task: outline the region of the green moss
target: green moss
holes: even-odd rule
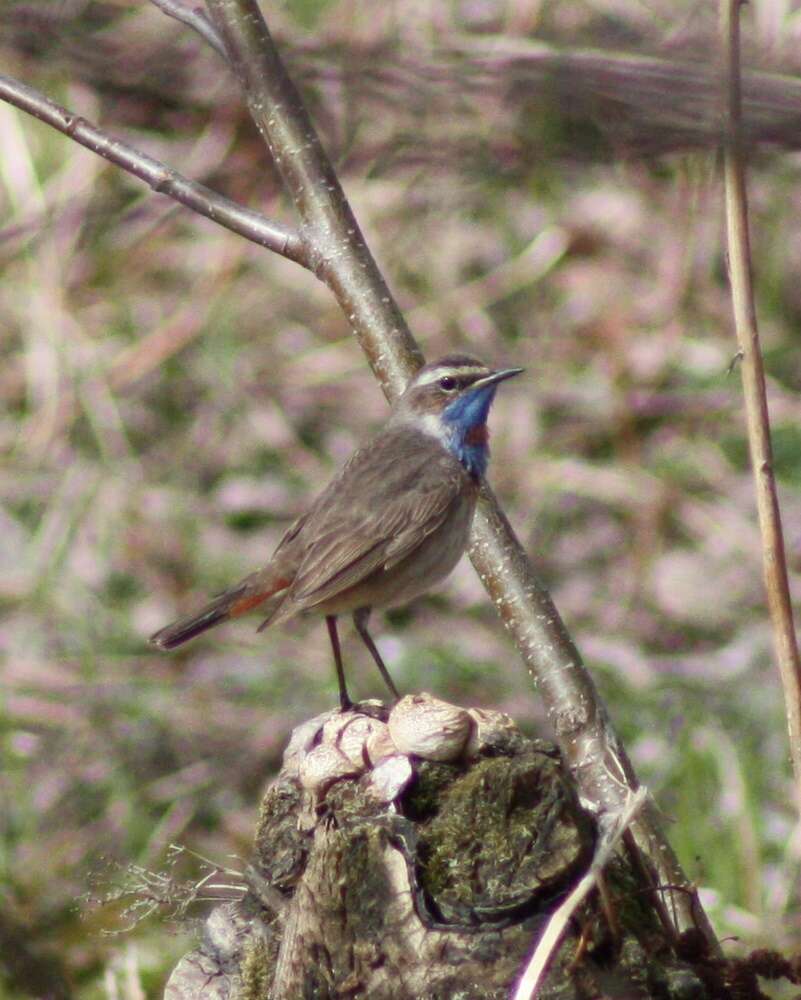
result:
[[[434,816],[440,807],[445,789],[464,773],[462,768],[449,764],[424,761],[420,764],[413,784],[404,797],[404,812],[407,817],[418,822],[422,822]]]
[[[382,830],[365,826],[364,831],[349,831],[342,855],[345,893],[343,902],[348,921],[354,930],[354,937],[363,943],[373,939],[380,941],[383,935],[384,918],[393,890],[391,885],[384,876],[385,869],[381,860],[385,839]]]
[[[546,753],[535,751],[513,758],[488,758],[474,765],[469,772],[447,785],[443,772],[432,772],[418,797],[417,807],[430,810],[437,783],[440,789],[440,808],[421,828],[420,857],[422,861],[421,882],[446,919],[469,920],[475,915],[503,917],[523,906],[535,905],[538,898],[544,905],[585,860],[593,842],[589,821],[577,806],[559,765]]]
[[[272,969],[267,947],[262,938],[258,937],[252,937],[245,947],[244,954],[240,965],[241,977],[241,985],[237,1000],[266,1000],[272,979]]]

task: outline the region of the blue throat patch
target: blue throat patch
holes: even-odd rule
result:
[[[489,456],[488,437],[486,426],[487,417],[497,388],[495,383],[461,395],[442,411],[442,419],[448,435],[448,447],[469,473],[476,477],[483,476],[486,471]]]

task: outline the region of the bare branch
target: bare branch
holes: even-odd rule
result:
[[[729,270],[733,311],[740,356],[748,438],[754,476],[763,553],[763,568],[776,652],[783,688],[797,796],[797,806],[801,811],[801,667],[792,610],[779,504],[773,469],[773,459],[764,372],[754,301],[742,132],[739,7],[742,0],[721,0],[720,11],[721,41],[723,49],[727,132],[724,148],[724,181]]]
[[[210,14],[221,35],[254,117],[302,219],[304,233],[320,256],[318,272],[335,294],[387,396],[394,399],[420,362],[421,354],[364,241],[340,185],[299,96],[287,74],[255,0],[208,0]],[[485,486],[474,522],[470,556],[543,697],[558,742],[585,796],[601,812],[619,812],[639,783],[580,656],[548,594],[490,489]],[[660,827],[654,809],[645,807],[632,825],[632,835],[651,866],[658,884],[691,887]],[[701,908],[687,903],[692,894],[667,890],[679,930],[700,926],[714,952],[719,946]]]
[[[204,8],[200,5],[192,6],[179,0],[150,0],[154,5],[167,15],[187,25],[200,34],[203,39],[227,62],[227,55],[224,44],[218,33],[209,19]]]
[[[0,74],[0,98],[33,116],[147,183],[154,191],[165,195],[226,228],[274,252],[306,267],[310,266],[306,244],[296,232],[232,201],[201,184],[192,181],[166,165],[120,140],[113,138],[83,118],[74,114],[34,89],[12,78]]]
[[[304,235],[316,256],[316,272],[331,288],[389,398],[399,395],[410,375],[422,364],[422,356],[391,293],[377,267],[301,99],[276,50],[256,0],[209,0],[208,8],[213,21],[223,39],[233,67],[245,93],[253,119],[262,134],[300,216]]]

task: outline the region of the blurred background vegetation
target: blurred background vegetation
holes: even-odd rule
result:
[[[672,822],[669,834],[721,933],[739,937],[727,949],[766,944],[798,949],[801,836],[794,811],[783,714],[763,597],[759,545],[725,275],[720,192],[714,150],[681,134],[664,99],[631,116],[648,92],[633,78],[626,103],[577,71],[544,82],[527,76],[527,56],[582,47],[711,63],[715,10],[686,0],[468,0],[446,3],[291,0],[263,6],[339,168],[359,219],[427,355],[458,349],[528,369],[495,403],[491,479],[593,672],[638,769]],[[146,920],[124,936],[120,905],[99,905],[119,864],[159,869],[173,841],[235,866],[247,857],[261,790],[277,767],[290,728],[335,703],[326,631],[313,620],[260,636],[242,620],[169,657],[146,646],[149,633],[257,566],[289,523],[387,409],[332,298],[308,273],[186,212],[47,128],[0,104],[0,554],[0,653],[0,967],[0,998],[39,994],[30,969],[86,998],[156,996],[193,926]],[[2,68],[229,197],[290,220],[265,151],[221,62],[197,37],[143,0],[6,0],[0,21]],[[801,281],[801,137],[793,131],[783,149],[756,150],[750,182],[756,278],[792,587],[801,586]],[[504,710],[529,731],[547,734],[541,705],[467,561],[438,592],[375,625],[400,688]],[[801,73],[801,6],[792,0],[757,0],[745,13],[750,66]],[[354,694],[380,695],[381,683],[360,645],[347,635],[345,651]]]

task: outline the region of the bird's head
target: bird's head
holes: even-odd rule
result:
[[[446,356],[421,368],[412,379],[396,405],[393,418],[395,422],[413,423],[421,430],[438,438],[462,463],[471,475],[479,476],[484,474],[489,456],[487,418],[499,382],[523,372],[521,368],[494,370],[473,357],[455,354]]]

